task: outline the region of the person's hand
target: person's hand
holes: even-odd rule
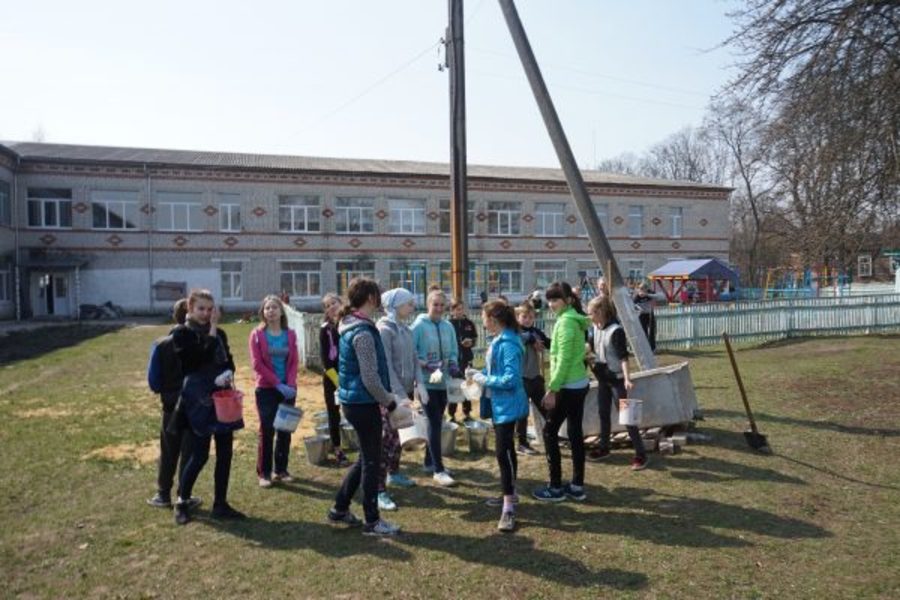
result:
[[[221,311],[219,306],[214,306],[211,312],[210,317],[210,324],[211,328],[216,328],[219,323],[221,316]]]
[[[441,368],[443,364],[439,359],[435,361],[429,361],[424,364],[424,368],[429,372],[433,373]]]
[[[467,367],[469,368],[466,368],[464,374],[464,378],[468,381],[469,381],[473,380],[474,376],[480,372],[476,369],[471,367]]]
[[[276,388],[287,401],[294,399],[296,396],[296,389],[286,384],[281,383],[276,386]]]
[[[477,384],[483,387],[485,385],[487,378],[482,372],[476,372],[471,379],[473,381]]]
[[[625,389],[629,392],[633,390],[634,386],[633,381],[632,383],[631,379],[626,377],[624,380],[624,385]]]
[[[439,368],[432,372],[429,379],[429,383],[434,384],[440,384],[443,380],[443,373]]]
[[[554,409],[556,405],[556,392],[548,391],[542,399],[541,404],[544,409],[549,411]]]
[[[337,371],[333,368],[325,370],[325,374],[333,384],[335,387],[339,387],[339,379]]]
[[[219,375],[215,378],[214,383],[217,387],[229,387],[233,379],[233,372],[230,370],[226,370]]]
[[[474,341],[470,339],[466,339],[461,342],[462,346],[466,348],[471,348],[473,345]]]

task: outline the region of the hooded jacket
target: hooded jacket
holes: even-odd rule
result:
[[[499,424],[514,422],[528,415],[528,405],[523,383],[522,372],[524,349],[520,336],[511,329],[504,329],[491,343],[489,365],[483,371],[487,378],[483,387],[491,392],[490,402],[493,422]]]
[[[547,386],[550,391],[557,392],[565,385],[577,382],[588,378],[588,373],[584,364],[585,354],[585,335],[592,324],[588,317],[580,314],[572,306],[567,306],[558,314],[552,333],[550,352],[550,377]]]
[[[451,376],[449,371],[457,369],[458,363],[458,347],[454,327],[446,320],[434,321],[426,314],[419,314],[412,326],[413,339],[419,363],[441,363],[441,369],[444,375],[443,380],[437,384],[430,384],[429,379],[432,371],[426,367],[422,366],[422,376],[427,389],[443,390],[447,389],[447,383]]]

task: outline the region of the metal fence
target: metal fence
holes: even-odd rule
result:
[[[778,300],[743,302],[731,304],[721,303],[657,308],[657,349],[684,349],[720,343],[722,330],[727,331],[732,339],[747,342],[763,342],[789,338],[822,335],[853,335],[900,332],[900,293],[875,296]],[[320,367],[318,336],[322,314],[290,312],[291,327],[297,331],[301,362],[308,367]],[[468,315],[476,325],[480,341],[475,349],[476,360],[484,353],[484,333],[479,312],[473,312]],[[544,310],[536,324],[550,336],[555,318],[550,311]]]

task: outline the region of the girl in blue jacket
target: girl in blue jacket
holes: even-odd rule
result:
[[[500,469],[503,494],[501,517],[498,526],[499,531],[510,532],[515,529],[515,522],[517,458],[515,442],[515,430],[517,421],[527,416],[528,406],[522,378],[522,368],[524,351],[514,310],[505,302],[495,300],[484,305],[482,315],[485,331],[494,338],[486,354],[486,368],[482,373],[468,368],[467,377],[482,385],[484,392],[481,402],[489,402],[495,431],[496,456]]]

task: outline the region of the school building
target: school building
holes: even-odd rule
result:
[[[112,302],[133,313],[169,311],[173,300],[192,287],[208,287],[229,310],[253,310],[265,294],[287,291],[296,307],[312,308],[325,291],[342,291],[354,275],[373,276],[386,286],[402,285],[422,294],[433,283],[449,288],[449,165],[409,161],[367,160],[12,142],[0,142],[0,318],[77,315],[79,305]],[[469,165],[469,219],[470,292],[518,298],[559,278],[575,283],[600,272],[560,169]],[[714,257],[729,260],[729,189],[711,185],[650,179],[585,171],[583,175],[622,272],[635,280],[672,259]]]

